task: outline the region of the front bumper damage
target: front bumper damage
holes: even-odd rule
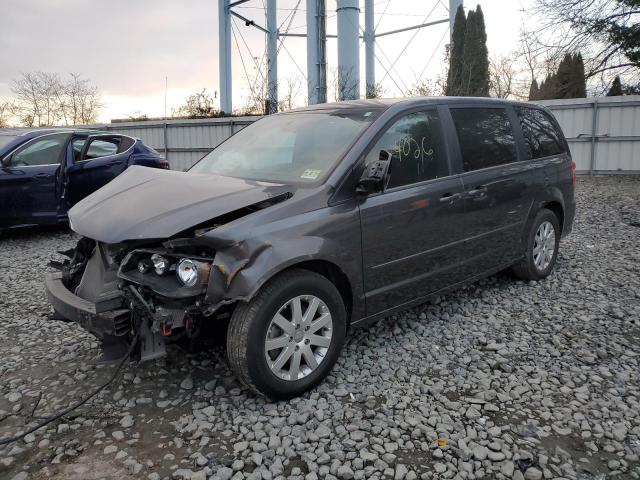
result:
[[[59,315],[78,324],[101,339],[106,335],[117,336],[124,336],[128,334],[130,329],[130,310],[126,308],[120,308],[102,311],[99,306],[74,294],[68,290],[62,280],[63,274],[58,272],[45,275],[45,288],[49,302]]]
[[[74,251],[62,252],[71,259],[56,265],[62,272],[47,274],[45,278],[45,288],[50,303],[59,316],[75,322],[102,341],[105,357],[114,360],[118,352],[124,352],[128,343],[136,334],[140,339],[140,357],[142,361],[163,357],[166,353],[166,343],[186,337],[192,339],[200,334],[204,319],[229,318],[232,303],[250,298],[249,280],[241,275],[260,255],[272,246],[268,243],[248,244],[244,242],[224,242],[219,251],[207,250],[194,239],[185,238],[133,249],[131,245],[111,246],[83,238]],[[186,287],[178,282],[175,271],[159,276],[152,271],[140,272],[137,268],[140,259],[148,258],[155,253],[162,254],[176,264],[181,256],[207,264],[204,280],[193,287]],[[107,350],[114,344],[111,355]]]

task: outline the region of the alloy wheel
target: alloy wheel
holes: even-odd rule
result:
[[[554,227],[550,221],[543,221],[537,229],[534,239],[533,252],[533,261],[535,266],[538,271],[544,271],[552,261],[555,250],[556,233]]]
[[[272,319],[267,330],[264,347],[267,364],[274,375],[284,380],[295,381],[307,376],[317,369],[325,358],[331,343],[333,323],[330,311],[326,304],[319,298],[312,295],[302,295],[293,298],[286,302],[276,313]]]

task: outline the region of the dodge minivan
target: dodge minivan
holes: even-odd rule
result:
[[[46,290],[56,315],[77,322],[101,339],[106,360],[122,357],[136,347],[142,361],[164,356],[168,342],[195,338],[216,324],[225,328],[228,364],[246,386],[272,399],[289,399],[317,385],[335,365],[348,330],[413,306],[452,289],[509,268],[519,279],[540,280],[550,275],[557,258],[560,239],[571,231],[574,214],[575,165],[558,123],[547,109],[533,104],[490,99],[446,97],[356,101],[318,105],[264,117],[223,142],[186,172],[133,167],[77,204],[69,212],[70,227],[82,237],[57,272],[46,276]]]

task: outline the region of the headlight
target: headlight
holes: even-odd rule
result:
[[[145,273],[151,269],[151,267],[150,263],[146,260],[142,259],[144,260],[139,261],[137,267],[139,272],[144,274]]]
[[[161,255],[157,254],[153,254],[151,257],[151,261],[155,270],[156,274],[162,275],[168,270],[169,266],[169,261]]]
[[[179,261],[178,266],[176,272],[179,279],[184,285],[188,287],[192,287],[197,284],[199,279],[199,275],[198,268],[195,262],[189,259],[183,259]]]

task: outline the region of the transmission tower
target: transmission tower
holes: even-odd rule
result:
[[[220,107],[223,112],[232,113],[231,15],[235,16],[248,26],[256,28],[265,34],[267,46],[267,100],[266,109],[269,114],[277,111],[278,97],[277,67],[278,39],[282,37],[305,37],[307,41],[307,91],[309,105],[327,102],[326,49],[327,38],[337,38],[338,50],[338,91],[341,100],[360,98],[360,40],[364,39],[365,49],[365,93],[367,97],[373,96],[376,88],[375,64],[376,58],[376,39],[382,37],[424,28],[448,22],[451,36],[457,8],[463,4],[463,0],[449,0],[449,17],[393,30],[377,33],[374,23],[374,0],[364,0],[365,27],[361,29],[359,22],[360,11],[359,0],[337,0],[337,35],[326,34],[326,7],[325,0],[306,0],[306,33],[279,32],[277,22],[277,0],[266,0],[266,23],[264,27],[236,12],[233,8],[250,0],[218,0],[219,8],[219,64],[220,86]]]

